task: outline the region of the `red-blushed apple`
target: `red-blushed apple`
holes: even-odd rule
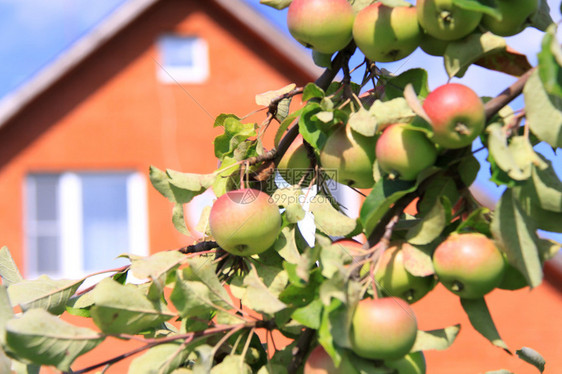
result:
[[[398,124],[393,124],[384,129],[376,144],[376,157],[379,165],[382,170],[390,174],[391,178],[399,178],[406,181],[415,180],[418,174],[423,170],[431,166],[435,163],[437,156],[437,151],[433,143],[427,138],[423,132],[410,128],[405,124],[400,123]]]
[[[375,274],[375,278],[380,289],[385,295],[390,296],[399,297],[405,300],[409,303],[413,303],[417,301],[427,294],[434,287],[434,280],[433,276],[421,277],[414,276],[407,271],[404,262],[404,250],[411,246],[408,242],[393,242],[384,252],[377,265],[377,270]]]
[[[482,25],[496,35],[505,36],[512,36],[522,31],[528,22],[528,18],[537,10],[538,4],[538,0],[496,0],[496,6],[502,16],[501,21],[487,14],[483,15],[482,21]]]
[[[364,8],[357,15],[353,27],[353,38],[356,44],[366,57],[373,61],[382,62],[390,62],[399,60],[411,54],[419,45],[422,36],[422,32],[419,26],[416,13],[416,8],[404,6],[392,7],[387,6],[379,2],[376,2]]]
[[[300,182],[301,179],[312,171],[312,164],[308,156],[308,153],[304,145],[302,135],[299,134],[295,140],[291,144],[281,159],[277,168],[279,173],[284,180],[293,185]]]
[[[356,132],[348,125],[340,125],[328,138],[323,148],[320,153],[320,163],[329,175],[334,177],[338,182],[347,185],[357,188],[368,188],[372,187],[374,183],[373,174],[373,165],[375,157],[375,138],[364,136]]]
[[[426,363],[424,355],[422,351],[418,351],[409,354],[398,360],[389,361],[385,361],[385,366],[396,370],[398,374],[426,374]]]
[[[408,354],[415,341],[417,333],[417,319],[409,304],[398,298],[386,297],[377,299],[364,299],[359,302],[353,314],[350,335],[351,344],[353,352],[361,357],[369,359],[396,360]]]
[[[287,15],[287,23],[290,34],[300,43],[319,52],[330,54],[338,51],[344,48],[352,39],[352,32],[354,17],[354,13],[350,3],[346,0],[293,0],[289,7]]]
[[[436,274],[440,282],[449,290],[462,298],[470,299],[483,297],[499,285],[505,272],[505,262],[502,254],[491,239],[480,233],[453,233],[438,246],[433,255],[433,262]]]
[[[423,29],[432,36],[438,39],[451,41],[459,39],[469,34],[476,29],[482,17],[482,13],[475,11],[463,9],[455,5],[453,0],[417,0],[416,5],[418,20]]]
[[[282,221],[278,206],[272,202],[269,195],[261,191],[253,189],[241,189],[228,192],[217,199],[212,206],[209,217],[209,226],[212,235],[221,248],[232,254],[240,256],[247,256],[263,252],[272,246],[280,232]]]
[[[340,363],[339,367],[336,367],[332,359],[322,346],[318,345],[310,353],[305,363],[303,374],[359,374],[359,372],[353,365],[348,356],[349,355],[344,354]]]
[[[485,115],[483,102],[472,89],[464,85],[456,83],[450,83],[441,86],[429,93],[423,104],[423,108],[430,120],[433,133],[432,140],[437,144],[443,147],[452,149],[465,147],[470,145],[477,136],[483,131],[485,124]]]

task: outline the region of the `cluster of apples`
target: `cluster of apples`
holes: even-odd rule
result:
[[[324,169],[336,170],[335,178],[338,182],[358,188],[370,188],[374,184],[373,173],[373,166],[376,159],[381,170],[391,177],[408,181],[415,180],[420,172],[434,164],[440,150],[461,148],[471,145],[474,139],[483,131],[485,124],[485,116],[483,103],[473,90],[462,84],[450,83],[438,87],[427,96],[422,106],[430,123],[432,134],[431,138],[427,137],[425,132],[406,123],[397,123],[386,126],[377,136],[367,137],[356,132],[347,125],[343,125],[330,135],[320,153],[320,163]]]
[[[289,7],[287,18],[288,29],[293,37],[302,44],[320,53],[331,54],[343,49],[352,39],[369,60],[380,62],[390,62],[399,60],[409,55],[420,45],[427,54],[443,56],[447,43],[463,38],[472,33],[479,25],[495,34],[502,36],[515,35],[524,29],[529,22],[529,17],[537,11],[539,0],[496,0],[496,6],[500,15],[499,19],[491,15],[458,7],[452,0],[417,0],[416,6],[400,6],[392,7],[376,2],[364,8],[356,14],[347,0],[293,0]]]

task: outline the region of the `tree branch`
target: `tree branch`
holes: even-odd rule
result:
[[[498,111],[522,93],[524,87],[526,83],[530,76],[536,68],[534,68],[529,70],[524,74],[514,83],[503,91],[497,96],[492,99],[485,104],[485,113],[487,121],[491,119]]]
[[[315,334],[315,330],[308,328],[307,327],[299,337],[295,348],[293,348],[293,357],[287,369],[289,373],[296,373],[301,366],[306,356],[310,349],[310,345]]]

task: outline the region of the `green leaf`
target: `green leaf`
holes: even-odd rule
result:
[[[562,49],[556,39],[557,26],[553,23],[548,29],[543,38],[542,43],[542,48],[538,55],[538,68],[539,76],[546,92],[549,94],[562,97]]]
[[[530,178],[533,165],[538,165],[545,168],[546,164],[542,160],[535,152],[527,137],[523,136],[515,136],[511,138],[508,145],[507,135],[502,127],[499,123],[493,123],[486,128],[486,132],[489,134],[488,141],[488,146],[490,154],[494,159],[497,166],[507,173],[510,178],[520,181]]]
[[[15,283],[21,282],[23,279],[12,257],[8,247],[4,246],[0,249],[0,277],[2,280],[3,285],[8,286]]]
[[[538,7],[537,11],[532,14],[530,18],[530,26],[542,31],[546,31],[548,27],[554,23],[550,15],[550,8],[548,4],[547,0],[538,0]]]
[[[12,361],[5,353],[1,345],[0,348],[0,373],[14,373],[11,371]]]
[[[301,204],[297,203],[293,203],[288,205],[285,211],[285,216],[288,222],[292,224],[294,224],[304,219],[306,213]]]
[[[348,1],[352,4],[353,9],[355,13],[357,13],[364,8],[376,1],[374,0],[352,0]]]
[[[197,358],[193,367],[193,374],[207,374],[210,372],[213,362],[213,357],[215,352],[213,347],[205,344],[195,348],[195,353],[197,354]]]
[[[227,156],[233,156],[235,151],[239,145],[247,139],[256,135],[255,126],[253,123],[243,124],[236,118],[230,117],[225,119],[223,124],[224,130],[224,134],[217,136],[214,141],[215,151],[215,156],[221,160]]]
[[[34,308],[41,308],[46,310],[53,314],[59,315],[65,311],[65,305],[68,300],[76,291],[83,281],[67,280],[54,280],[45,275],[41,275],[37,280],[26,280],[12,285],[8,287],[8,292],[12,305],[20,305],[23,311]]]
[[[418,330],[418,331],[414,345],[410,351],[413,352],[431,350],[444,350],[451,346],[459,333],[461,326],[462,325],[459,324],[451,326],[445,328],[427,331]]]
[[[490,217],[491,213],[490,209],[483,207],[479,207],[471,212],[460,224],[455,231],[459,233],[465,231],[474,232],[478,232],[482,233],[487,236],[491,236],[490,225]]]
[[[517,356],[524,361],[534,366],[542,373],[544,372],[545,366],[546,363],[544,359],[539,353],[532,349],[527,347],[523,347],[516,351]]]
[[[407,232],[406,237],[407,241],[415,245],[425,245],[430,243],[440,236],[441,233],[450,220],[450,204],[445,202],[445,198],[441,199],[437,199],[431,209],[425,214],[423,216],[419,222]]]
[[[238,180],[240,175],[239,171],[240,167],[237,163],[236,159],[228,157],[225,157],[222,162],[220,167],[218,171],[217,177],[212,187],[216,197],[219,197],[225,193],[229,190],[233,189],[236,183],[236,177]]]
[[[183,344],[173,342],[158,345],[149,349],[142,355],[134,359],[129,366],[128,373],[135,374],[168,374],[172,372],[186,361],[187,356],[189,352]]]
[[[377,120],[375,116],[369,111],[362,107],[356,112],[352,113],[349,117],[348,125],[355,131],[362,135],[367,136],[374,136],[377,130]]]
[[[114,334],[124,333],[127,334],[135,334],[148,329],[153,328],[173,317],[174,315],[159,305],[150,301],[146,296],[137,286],[131,285],[122,285],[109,278],[106,278],[99,282],[93,291],[92,290],[95,304],[91,309],[91,315],[94,322],[103,333]]]
[[[196,196],[204,192],[213,182],[216,177],[213,175],[203,175],[183,173],[168,170],[164,172],[153,166],[150,166],[149,175],[150,180],[155,189],[159,192],[171,202],[181,204],[188,203]]]
[[[256,104],[259,106],[269,107],[273,101],[286,94],[290,92],[296,88],[296,84],[292,83],[280,89],[268,91],[264,93],[258,94],[255,97]]]
[[[183,269],[178,271],[177,279],[173,290],[170,299],[182,317],[199,316],[209,314],[212,309],[216,309],[226,311],[232,309],[231,300],[227,292],[222,285],[215,272],[216,266],[209,258],[199,257],[188,260],[189,266]]]
[[[527,216],[529,216],[533,226],[536,228],[547,231],[562,233],[562,213],[550,211],[542,208],[540,202],[535,186],[532,180],[529,180],[524,183],[513,188],[514,197],[517,199],[522,210]]]
[[[239,120],[240,118],[237,116],[233,114],[225,114],[223,113],[216,117],[213,127],[224,127],[226,121],[231,119],[235,120]]]
[[[497,243],[506,255],[508,262],[520,271],[525,277],[532,288],[538,286],[542,281],[543,274],[537,246],[538,238],[535,232],[535,225],[524,212],[521,208],[511,189],[507,189],[503,194],[496,206],[491,225],[491,229],[494,237]]]
[[[324,90],[317,86],[316,84],[312,83],[308,83],[304,88],[302,97],[302,101],[305,102],[310,100],[314,98],[320,98],[320,99],[325,97],[325,93]]]
[[[85,328],[77,327],[61,320],[42,309],[31,309],[23,314],[20,318],[10,320],[6,324],[6,340],[8,349],[18,358],[25,359],[40,365],[51,365],[62,371],[68,371],[73,361],[79,356],[91,350],[104,340],[96,331]]]
[[[280,125],[276,133],[274,141],[274,145],[277,149],[282,138],[285,134],[288,128],[297,118],[301,114],[302,110],[302,108],[293,112],[292,112],[286,116],[280,124]]]
[[[553,147],[562,147],[562,98],[548,94],[541,82],[538,71],[534,71],[529,78],[523,90],[526,112],[526,118],[530,129],[539,139],[548,143]]]
[[[484,13],[496,18],[496,19],[501,20],[502,16],[501,12],[497,8],[485,5],[483,1],[473,0],[453,0],[453,4],[462,9]]]
[[[225,357],[223,361],[219,364],[215,366],[211,369],[210,374],[253,374],[250,366],[245,363],[244,357],[236,355],[230,355]]]
[[[161,251],[163,252],[158,252],[148,257],[142,257],[130,255],[125,256],[130,258],[131,262],[131,272],[137,279],[145,279],[149,278],[157,288],[157,297],[159,298],[164,288],[168,274],[174,271],[180,265],[181,261],[185,259],[185,255],[177,251]]]
[[[506,42],[502,37],[494,35],[490,31],[483,34],[474,33],[465,38],[458,41],[454,41],[448,44],[444,56],[445,68],[450,78],[456,75],[461,77],[470,65],[486,55],[498,52],[505,51],[506,47]]]
[[[500,337],[498,332],[495,326],[485,301],[484,298],[474,299],[461,299],[461,304],[467,315],[472,325],[476,330],[493,344],[509,352],[508,348],[504,341]]]
[[[263,4],[279,10],[281,10],[289,6],[293,0],[260,0],[260,4]]]
[[[346,236],[354,231],[357,226],[357,221],[336,210],[332,205],[328,197],[321,195],[316,195],[310,202],[309,208],[314,217],[316,228],[322,232],[330,236]]]
[[[417,184],[399,180],[380,179],[380,180],[376,182],[370,193],[365,200],[360,211],[360,221],[364,229],[364,233],[369,236],[378,223],[383,217],[395,202],[408,193],[415,191]]]
[[[304,326],[314,329],[318,329],[320,328],[323,305],[320,299],[316,299],[304,307],[297,308],[291,315],[291,318],[298,322]]]
[[[430,246],[415,246],[402,246],[404,267],[412,275],[418,277],[424,277],[432,275],[435,273],[431,256],[434,248]]]
[[[406,71],[397,76],[391,78],[387,80],[387,84],[385,86],[385,99],[390,100],[396,98],[403,97],[404,88],[405,88],[407,84],[412,84],[414,91],[417,93],[418,97],[425,97],[429,94],[428,77],[427,71],[420,68],[414,68]]]
[[[184,214],[183,205],[179,203],[175,203],[172,212],[172,222],[177,231],[184,235],[189,236],[190,236],[190,234],[185,221]]]
[[[12,369],[14,372],[14,374],[40,374],[41,367],[37,365],[30,364],[26,364],[22,362],[16,360],[12,360]]]
[[[329,126],[317,118],[318,113],[322,112],[322,109],[318,103],[308,103],[302,110],[299,120],[299,131],[305,141],[309,143],[313,147],[318,150],[322,149],[327,139],[327,131],[329,130]]]
[[[12,319],[14,315],[13,311],[7,291],[7,287],[3,285],[0,285],[0,353],[2,349],[1,345],[5,343],[4,338],[5,338],[4,334],[5,326],[8,320]]]
[[[378,130],[388,125],[396,123],[410,123],[416,116],[404,98],[400,97],[386,101],[376,100],[368,111],[375,118]]]
[[[555,212],[562,212],[562,183],[558,177],[550,161],[547,161],[547,168],[542,169],[537,167],[532,167],[532,181],[540,205],[543,209]]]
[[[539,243],[539,247],[538,245],[540,259],[542,263],[551,259],[562,249],[562,244],[550,239],[539,238]]]
[[[274,244],[274,248],[285,261],[292,264],[296,264],[300,262],[301,258],[300,254],[297,247],[295,239],[295,230],[294,226],[292,227],[284,227],[281,232]]]
[[[259,276],[254,267],[252,270],[242,278],[238,277],[234,278],[231,284],[231,291],[236,297],[242,300],[243,304],[251,309],[261,313],[270,314],[270,315],[278,312],[285,308],[286,304],[280,301],[278,297],[281,290],[276,290],[272,291]],[[288,282],[288,275],[284,272]]]

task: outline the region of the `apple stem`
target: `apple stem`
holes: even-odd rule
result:
[[[469,129],[464,123],[460,122],[458,122],[455,127],[454,129],[458,134],[463,135],[468,135],[470,134],[470,130]]]

